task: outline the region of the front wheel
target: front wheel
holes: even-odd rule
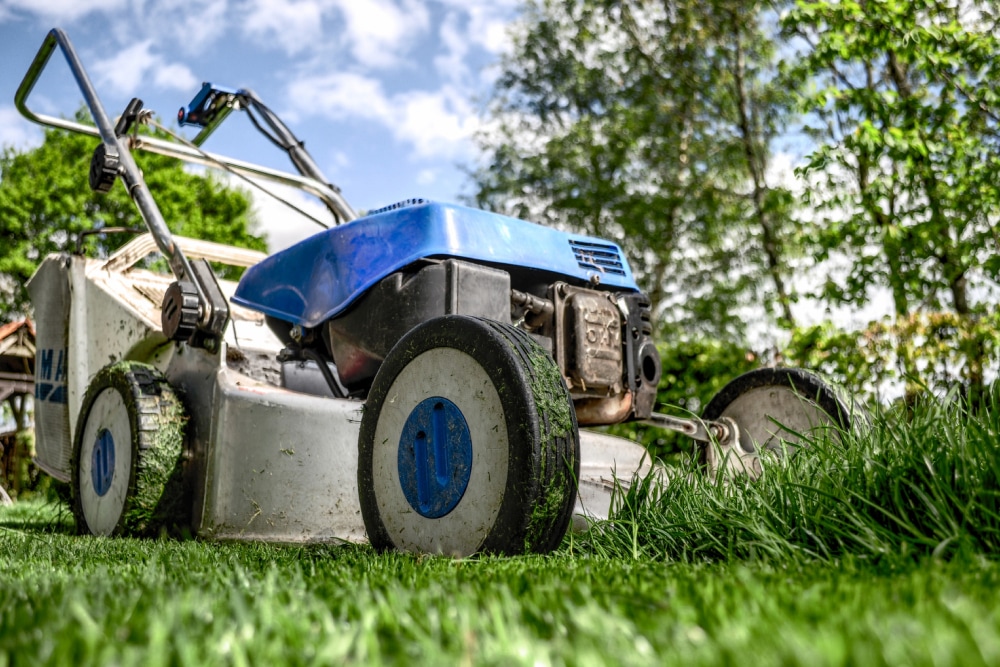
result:
[[[576,498],[579,469],[579,434],[571,399],[553,359],[524,332],[504,323],[462,316],[444,316],[422,324],[406,335],[391,351],[376,376],[364,410],[360,433],[358,476],[361,510],[369,538],[375,548],[464,556],[479,552],[507,553],[548,552],[558,546],[569,524]]]

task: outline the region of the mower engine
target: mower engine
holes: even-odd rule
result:
[[[423,322],[448,314],[475,316],[515,325],[529,333],[556,361],[569,388],[580,425],[601,425],[650,417],[660,374],[660,360],[651,336],[650,302],[637,288],[620,248],[609,241],[566,233],[505,216],[454,205],[414,200],[373,212],[365,217],[316,235],[252,267],[243,277],[233,302],[265,313],[268,324],[287,346],[286,358],[328,361],[337,377],[332,393],[365,396],[386,355],[405,334]],[[302,390],[290,371],[285,386]]]

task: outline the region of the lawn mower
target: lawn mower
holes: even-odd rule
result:
[[[735,379],[708,404],[701,419],[654,412],[661,362],[654,342],[650,300],[638,287],[621,249],[612,242],[458,205],[413,199],[358,216],[289,129],[251,90],[206,85],[178,115],[179,123],[201,128],[192,142],[136,131],[154,116],[135,98],[112,125],[67,35],[57,28],[49,32],[16,93],[16,107],[30,121],[98,137],[88,177],[93,190],[107,191],[121,178],[148,229],[103,259],[69,252],[46,257],[28,284],[37,326],[35,409],[37,465],[70,486],[78,527],[95,535],[148,535],[178,529],[206,539],[290,542],[369,540],[376,548],[446,554],[547,552],[559,545],[570,525],[608,517],[614,490],[643,475],[658,473],[642,446],[594,429],[631,420],[685,433],[699,442],[707,474],[761,474],[760,455],[767,449],[786,451],[815,429],[849,429],[851,415],[833,390],[813,374],[793,369],[761,369]],[[140,148],[261,181],[290,185],[315,196],[328,207],[333,226],[272,255],[172,235],[132,156]],[[246,111],[255,126],[288,153],[297,175],[202,151],[201,144],[232,111]],[[35,113],[26,102],[56,47],[61,50],[89,108],[94,125]],[[239,282],[218,279],[212,262],[246,267]],[[159,252],[170,272],[149,269],[147,257]]]

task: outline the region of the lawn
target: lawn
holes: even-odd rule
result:
[[[934,404],[910,420],[880,417],[872,431],[845,444],[816,443],[809,456],[771,464],[758,484],[716,484],[683,470],[666,489],[640,484],[624,498],[616,521],[569,537],[553,555],[509,558],[480,557],[463,560],[376,553],[366,546],[288,546],[78,537],[64,507],[52,501],[27,501],[0,511],[0,665],[429,664],[456,665],[755,664],[1000,665],[1000,582],[996,411],[969,417],[950,407]]]

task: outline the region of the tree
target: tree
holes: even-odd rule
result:
[[[828,280],[823,296],[835,302],[862,306],[879,287],[889,290],[895,315],[896,354],[903,371],[911,379],[925,378],[956,362],[973,395],[983,394],[984,368],[997,329],[990,312],[1000,276],[1000,238],[996,232],[1000,211],[1000,122],[997,87],[1000,82],[1000,34],[992,3],[979,0],[858,0],[850,2],[803,1],[785,18],[786,35],[805,47],[788,73],[790,80],[813,82],[812,92],[802,97],[802,108],[814,121],[811,133],[817,144],[803,172],[818,184],[809,195],[819,214],[814,237],[819,258],[845,253],[852,261],[845,278]],[[949,341],[942,352],[960,349],[958,362],[932,351],[944,338]]]
[[[102,195],[90,190],[88,180],[90,159],[98,139],[56,130],[46,130],[42,145],[22,153],[5,146],[0,161],[0,321],[7,321],[28,314],[27,294],[23,287],[43,258],[50,253],[72,251],[83,231],[117,226],[142,228],[143,222],[120,180],[109,193]],[[267,249],[264,239],[251,233],[254,226],[250,201],[242,192],[228,188],[210,173],[204,175],[188,171],[175,159],[148,153],[136,153],[135,157],[170,229],[175,233],[260,250]],[[102,236],[90,242],[98,254],[106,254],[115,239]],[[81,121],[87,120],[83,111],[76,117]]]
[[[516,34],[513,53],[505,60],[490,108],[496,125],[479,137],[490,162],[475,174],[478,206],[614,239],[625,248],[640,282],[652,298],[659,318],[686,330],[738,340],[746,337],[741,307],[771,303],[781,321],[790,327],[795,296],[787,278],[791,197],[768,173],[772,141],[782,128],[791,97],[775,82],[775,46],[770,36],[777,21],[767,2],[731,0],[649,2],[641,0],[530,0]]]

